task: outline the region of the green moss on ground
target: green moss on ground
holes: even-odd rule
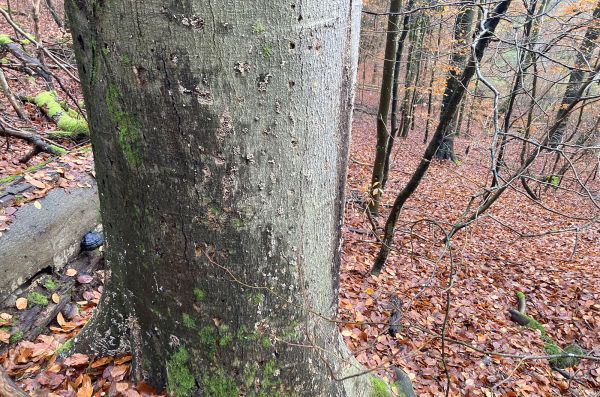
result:
[[[70,352],[73,347],[73,339],[70,339],[66,341],[56,350],[56,352],[59,356],[63,356]]]
[[[17,343],[23,339],[23,333],[22,331],[18,331],[10,336],[9,341],[10,345],[11,344]]]
[[[40,293],[38,292],[30,292],[27,296],[28,301],[34,304],[44,306],[48,305],[48,298]]]
[[[56,290],[58,286],[57,287],[56,281],[51,278],[49,278],[45,280],[43,285],[47,290],[52,291]]]
[[[185,348],[181,347],[178,351],[174,353],[166,363],[167,375],[167,388],[169,395],[177,397],[185,397],[192,396],[196,386],[196,381],[189,368],[188,367],[189,354]]]
[[[0,179],[0,184],[11,182],[16,179],[19,175],[12,175],[8,176],[5,177],[1,178]]]
[[[8,35],[4,34],[0,34],[0,45],[7,44],[9,44],[13,42],[13,41]]]
[[[259,20],[257,20],[252,27],[252,30],[254,34],[261,34],[266,32],[266,26]]]
[[[562,349],[547,333],[543,325],[529,315],[521,314],[529,321],[525,325],[527,328],[535,330],[540,333],[540,337],[544,343],[544,352],[548,355],[555,355],[566,354],[583,355],[584,353],[583,349],[576,344],[572,344]],[[548,359],[552,368],[561,369],[568,368],[577,365],[580,360],[576,357],[570,357],[561,357]],[[519,291],[515,294],[520,301],[525,299],[525,294]]]

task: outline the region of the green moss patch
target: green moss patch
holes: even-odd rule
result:
[[[27,296],[28,301],[34,304],[43,306],[47,306],[49,302],[47,297],[38,292],[30,292]]]
[[[63,356],[70,352],[73,347],[73,339],[70,339],[66,341],[56,350],[56,352],[59,356]]]
[[[3,45],[12,43],[13,41],[8,35],[4,34],[0,34],[0,45]]]
[[[134,116],[127,113],[123,110],[122,103],[122,98],[116,86],[112,85],[107,88],[106,103],[112,120],[116,123],[118,131],[117,141],[125,158],[130,165],[136,167],[140,166],[142,161],[139,149],[142,139],[140,122]]]
[[[9,341],[9,343],[13,344],[18,342],[22,340],[23,338],[23,333],[22,331],[18,331],[10,336]]]
[[[47,290],[52,291],[56,290],[58,287],[56,283],[52,278],[49,278],[45,280],[43,285]]]
[[[194,319],[189,315],[185,313],[182,316],[182,320],[185,327],[191,329],[195,329],[196,327],[196,323]]]
[[[196,381],[189,368],[188,367],[189,354],[185,348],[181,347],[178,351],[174,353],[166,363],[167,375],[167,389],[170,395],[177,397],[185,397],[192,396],[196,386]]]
[[[371,387],[370,394],[369,392],[369,397],[391,397],[390,389],[387,384],[382,380],[376,377],[372,376],[370,379]]]
[[[198,288],[194,288],[193,291],[195,298],[196,301],[199,302],[203,301],[205,297],[205,293],[202,289]]]
[[[202,385],[204,386],[204,390],[205,395],[213,397],[239,397],[239,390],[234,382],[231,377],[226,377],[223,371],[219,371],[215,374],[211,375],[205,375],[202,379]]]

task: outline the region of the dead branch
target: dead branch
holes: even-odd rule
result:
[[[15,110],[20,119],[24,120],[28,120],[28,117],[11,91],[5,76],[4,71],[0,67],[0,87],[8,100],[12,106]]]
[[[26,163],[34,156],[42,152],[49,153],[55,155],[61,155],[65,153],[65,150],[44,141],[39,135],[20,130],[14,129],[7,127],[0,121],[0,134],[15,137],[27,141],[33,145],[33,149],[19,161],[22,163]]]

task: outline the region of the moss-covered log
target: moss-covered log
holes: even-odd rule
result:
[[[555,369],[560,370],[575,366],[581,361],[577,356],[585,354],[582,348],[575,343],[570,344],[563,349],[559,347],[557,343],[548,335],[544,327],[541,323],[525,313],[525,305],[526,307],[525,294],[519,291],[516,294],[518,301],[518,310],[509,309],[509,313],[512,320],[521,325],[540,333],[540,337],[544,343],[544,352],[551,356],[563,355],[559,357],[553,357],[549,359],[550,366]]]
[[[89,136],[89,129],[87,121],[73,109],[66,109],[58,100],[56,93],[49,91],[39,92],[35,97],[24,97],[25,100],[34,104],[40,108],[44,113],[56,123],[58,130],[49,134],[51,137],[72,138],[76,139]]]

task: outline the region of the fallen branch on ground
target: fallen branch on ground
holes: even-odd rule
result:
[[[509,313],[512,320],[522,326],[538,331],[544,344],[544,351],[549,355],[564,355],[560,357],[552,358],[548,360],[552,369],[556,370],[564,376],[570,379],[570,375],[562,370],[575,366],[581,361],[577,356],[585,354],[582,348],[575,343],[570,344],[563,349],[560,348],[552,338],[548,336],[543,325],[525,313],[525,294],[519,291],[516,294],[518,301],[518,309],[509,309]]]
[[[66,150],[46,142],[38,135],[24,131],[10,128],[5,126],[0,121],[0,134],[7,136],[10,136],[24,140],[32,144],[34,148],[29,153],[19,160],[20,163],[27,163],[33,156],[43,152],[55,155],[61,155],[67,152]]]

